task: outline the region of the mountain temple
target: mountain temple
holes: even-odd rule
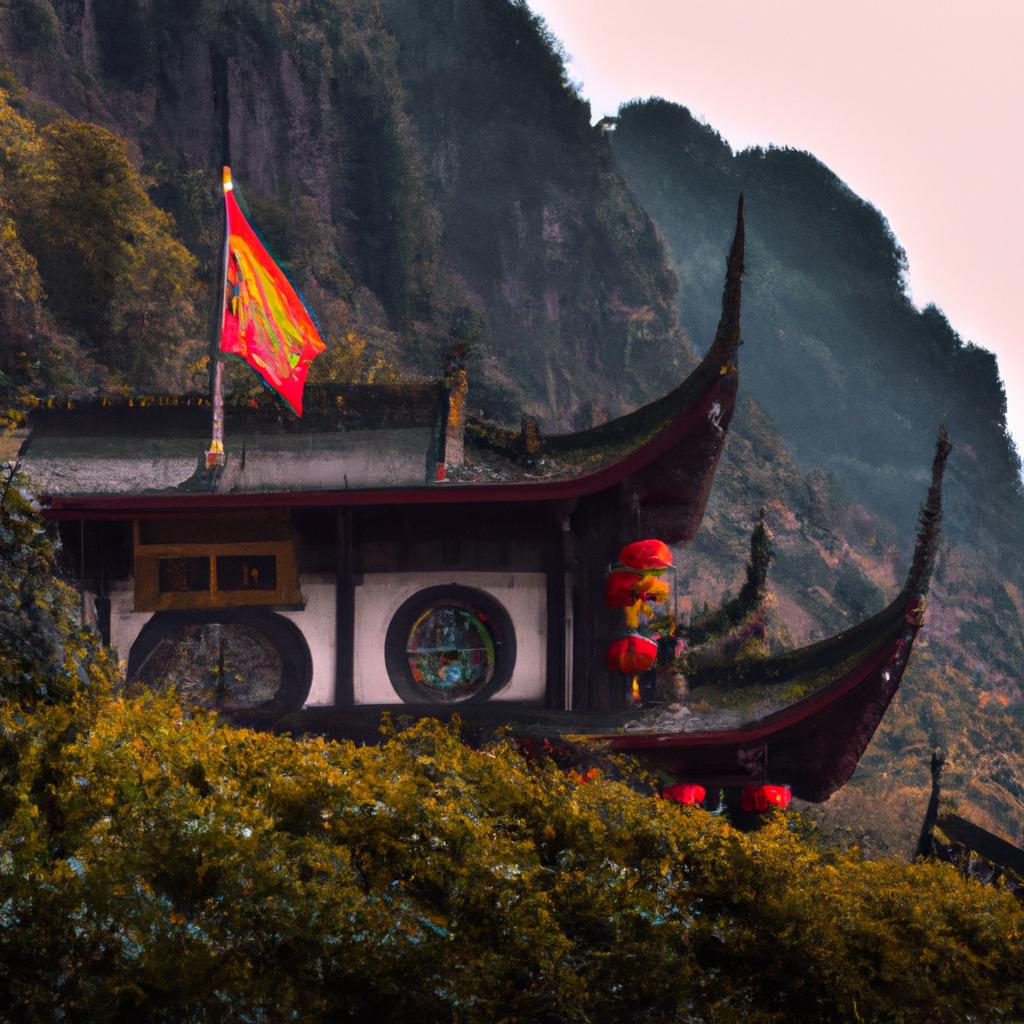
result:
[[[268,400],[226,410],[225,465],[206,468],[209,400],[181,397],[53,404],[34,413],[19,455],[46,517],[58,523],[67,565],[79,582],[84,618],[126,659],[128,680],[179,687],[186,698],[221,708],[243,723],[372,739],[382,710],[460,718],[472,725],[512,722],[514,728],[592,735],[603,749],[635,753],[673,778],[730,786],[781,778],[807,799],[823,799],[847,780],[894,694],[919,626],[937,539],[941,474],[949,445],[942,436],[911,574],[897,601],[867,622],[831,640],[748,666],[704,666],[704,674],[737,671],[775,681],[813,672],[828,679],[805,700],[740,728],[706,734],[646,727],[629,681],[605,656],[620,619],[602,600],[606,571],[624,544],[646,537],[685,546],[700,526],[737,397],[743,238],[742,199],[726,270],[721,316],[712,346],[690,375],[667,395],[625,416],[577,433],[542,437],[528,420],[518,432],[465,416],[465,374],[456,370],[444,382],[307,388],[301,421]]]

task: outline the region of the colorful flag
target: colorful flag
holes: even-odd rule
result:
[[[221,352],[241,357],[276,390],[298,416],[302,416],[302,396],[309,365],[326,348],[304,304],[245,218],[235,198],[230,169],[225,167],[223,177],[227,215],[227,255],[225,298],[221,336]]]

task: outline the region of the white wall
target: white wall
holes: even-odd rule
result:
[[[290,620],[302,631],[310,651],[313,667],[312,685],[305,706],[333,705],[335,698],[336,635],[335,593],[336,588],[334,575],[305,575],[300,578],[300,589],[306,605],[302,610],[278,612],[281,616]],[[134,583],[130,580],[116,583],[112,586],[109,594],[111,602],[111,646],[117,651],[119,659],[127,663],[131,648],[144,626],[156,612],[134,612]],[[93,594],[86,593],[87,604],[91,605]]]
[[[336,584],[334,575],[305,575],[300,578],[300,589],[306,605],[302,611],[284,611],[277,613],[296,624],[302,632],[309,647],[313,665],[313,677],[310,691],[305,706],[333,705],[335,701],[336,659]]]
[[[110,586],[109,595],[111,606],[111,646],[117,651],[119,659],[126,665],[132,646],[144,626],[155,613],[149,612],[134,613],[134,581],[118,581]]]
[[[484,590],[503,605],[510,616],[516,636],[517,655],[513,673],[507,685],[491,699],[501,701],[543,700],[545,694],[547,626],[545,574],[541,573],[430,573],[381,573],[364,575],[362,584],[355,588],[354,696],[356,704],[399,704],[403,702],[392,686],[385,664],[385,638],[392,616],[406,600],[425,587],[453,584]],[[278,612],[299,626],[310,649],[313,665],[313,679],[306,706],[329,706],[335,703],[336,650],[336,584],[332,575],[304,575],[299,585],[306,604],[304,610]],[[134,583],[129,580],[111,586],[111,643],[125,663],[137,637],[154,612],[134,613]],[[571,651],[571,624],[567,630],[567,651]]]
[[[511,618],[516,637],[517,653],[513,673],[507,685],[491,699],[502,701],[543,700],[546,684],[546,582],[544,573],[509,573],[431,572],[427,573],[388,573],[366,574],[361,585],[355,588],[354,696],[356,704],[401,704],[402,700],[391,684],[385,661],[385,638],[391,619],[402,604],[421,589],[432,586],[453,584],[481,589],[501,603]]]

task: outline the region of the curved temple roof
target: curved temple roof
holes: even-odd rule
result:
[[[805,698],[756,721],[728,731],[677,733],[634,733],[610,737],[590,737],[607,750],[635,755],[681,778],[741,781],[744,774],[752,781],[788,782],[795,796],[812,801],[823,801],[848,781],[895,694],[906,667],[917,632],[923,621],[924,607],[940,534],[942,477],[951,447],[944,425],[938,435],[929,492],[922,507],[914,557],[903,589],[890,605],[860,625],[819,643],[764,660],[709,669],[698,683],[729,677],[732,682],[784,682],[804,673],[833,668],[834,679]]]
[[[735,402],[744,234],[741,196],[735,234],[728,260],[720,323],[712,346],[688,378],[667,395],[618,419],[579,433],[542,438],[541,451],[556,469],[541,477],[482,482],[434,482],[448,400],[439,384],[308,388],[305,420],[288,419],[269,400],[226,411],[227,464],[223,470],[207,471],[201,465],[208,430],[209,401],[201,397],[102,400],[39,410],[32,417],[32,432],[24,448],[24,467],[41,493],[45,513],[54,518],[259,506],[530,501],[580,498],[621,484],[630,492],[644,528],[674,542],[691,539],[702,517]]]

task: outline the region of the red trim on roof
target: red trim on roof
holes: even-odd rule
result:
[[[899,639],[891,636],[845,675],[819,691],[795,703],[741,728],[712,732],[659,733],[635,733],[609,737],[612,749],[617,752],[634,752],[648,750],[666,751],[681,748],[709,746],[750,746],[779,740],[789,735],[854,690],[866,679],[886,664]],[[906,650],[906,665],[912,646],[912,640]]]
[[[718,378],[676,419],[652,438],[619,460],[580,477],[532,482],[491,484],[459,484],[450,482],[413,487],[333,490],[232,493],[188,493],[178,491],[139,495],[72,496],[67,498],[43,494],[41,498],[44,516],[51,519],[74,519],[87,513],[96,518],[130,513],[192,510],[312,506],[361,506],[407,504],[441,504],[546,501],[578,498],[607,489],[648,465],[694,435],[699,428],[709,423],[708,414],[715,400],[729,388],[733,393],[724,395],[730,403],[734,398],[734,388],[722,383],[729,378]]]

